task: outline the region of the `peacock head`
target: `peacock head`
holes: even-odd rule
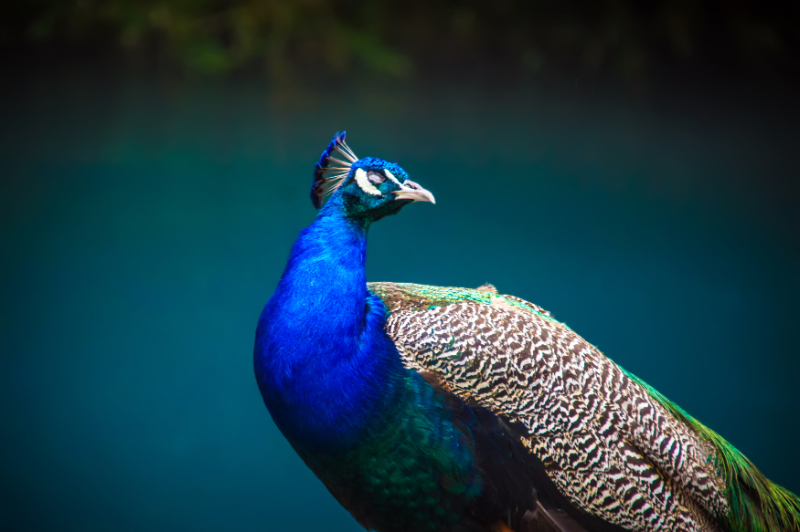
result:
[[[381,159],[369,157],[358,159],[345,142],[346,132],[337,133],[315,166],[314,179],[311,190],[311,201],[318,210],[331,198],[337,197],[337,204],[341,204],[349,216],[374,221],[388,215],[397,213],[403,206],[416,201],[425,201],[436,203],[433,195],[416,183],[408,179],[408,175],[399,165]]]

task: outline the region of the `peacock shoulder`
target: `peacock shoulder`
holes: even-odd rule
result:
[[[718,469],[715,447],[665,408],[641,381],[630,375],[584,339],[539,306],[513,296],[498,294],[495,290],[440,287],[398,283],[371,283],[368,288],[383,300],[389,313],[385,327],[408,368],[435,375],[445,389],[467,401],[472,401],[524,427],[521,443],[544,464],[548,477],[573,504],[624,528],[645,530],[719,530],[714,521],[728,513],[724,478]]]

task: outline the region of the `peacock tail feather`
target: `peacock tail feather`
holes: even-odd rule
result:
[[[476,290],[393,283],[370,283],[370,290],[383,299],[390,311],[386,328],[408,367],[437,374],[446,388],[465,400],[487,406],[498,415],[521,424],[525,429],[519,436],[526,448],[541,459],[549,478],[570,503],[627,530],[694,530],[757,531],[798,530],[798,498],[767,480],[740,452],[635,376],[629,374],[542,308],[516,297],[497,294],[493,289]]]
[[[719,517],[725,529],[732,532],[764,532],[782,530],[793,531],[800,530],[800,499],[788,490],[769,481],[753,463],[732,445],[712,430],[705,426],[659,392],[631,373],[626,372],[629,378],[648,392],[651,396],[677,419],[689,427],[702,438],[711,443],[716,450],[715,465],[726,480],[726,495],[730,505],[729,514]]]

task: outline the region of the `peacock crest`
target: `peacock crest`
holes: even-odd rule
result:
[[[315,166],[314,179],[311,190],[311,199],[315,208],[320,209],[327,199],[343,182],[350,172],[352,164],[360,160],[345,142],[346,130],[335,134],[332,140],[321,156]],[[336,151],[342,158],[335,157]]]

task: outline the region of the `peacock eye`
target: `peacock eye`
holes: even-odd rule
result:
[[[368,178],[371,183],[376,184],[380,184],[384,182],[386,178],[382,175],[376,172],[372,171],[371,170],[368,174]]]

